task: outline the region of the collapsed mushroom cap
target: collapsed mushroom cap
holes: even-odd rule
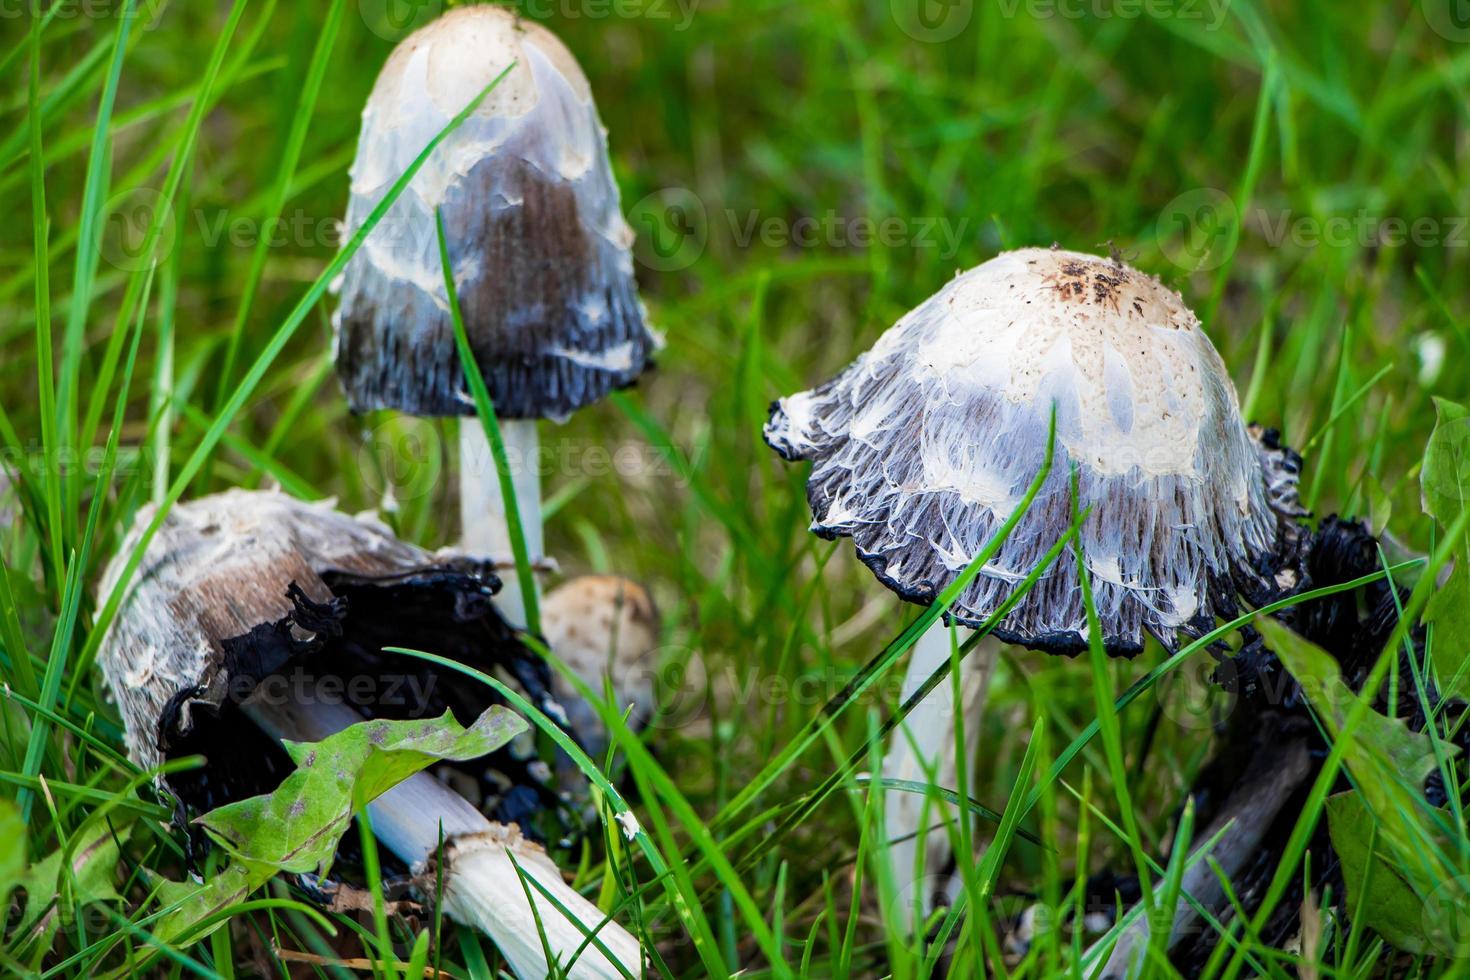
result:
[[[1145,630],[1172,647],[1178,629],[1201,630],[1236,600],[1273,589],[1295,507],[1295,472],[1277,446],[1257,444],[1241,421],[1235,390],[1215,349],[1177,293],[1118,261],[1053,248],[1008,252],[959,276],[904,318],[840,375],[819,387],[777,401],[765,429],[766,441],[786,459],[814,461],[807,489],[816,534],[853,537],[859,555],[883,583],[908,600],[927,604],[963,570],[1015,511],[1045,460],[1049,425],[1055,405],[1057,444],[1048,480],[1008,538],[950,610],[954,620],[981,626],[1071,525],[1073,514],[1072,471],[1078,476],[1076,507],[1091,509],[1080,534],[1105,644],[1112,653],[1130,655],[1141,649]],[[1085,648],[1089,631],[1074,558],[1064,554],[1000,622],[996,633],[1011,642],[1066,654]],[[1268,455],[1273,468],[1270,487],[1261,467]]]
[[[518,643],[489,600],[499,582],[484,564],[462,559],[441,559],[393,537],[384,526],[277,493],[234,490],[172,507],[147,549],[98,654],[104,678],[120,708],[130,755],[145,770],[177,757],[202,754],[206,766],[169,775],[164,784],[184,804],[202,810],[273,789],[293,766],[277,745],[245,717],[240,704],[251,697],[333,696],[370,717],[438,717],[448,708],[466,724],[496,701],[490,689],[417,659],[383,652],[385,647],[430,650],[485,670],[506,673],[535,701],[556,712],[545,662]],[[554,806],[556,796],[545,783],[545,766],[516,744],[464,769],[494,818],[517,821],[526,815],[528,796]],[[110,593],[155,512],[144,508],[102,581],[102,594]]]
[[[344,269],[336,318],[338,370],[354,411],[393,408],[420,415],[472,415],[475,409],[465,390],[444,284],[434,211],[441,208],[450,260],[469,339],[499,415],[508,418],[561,417],[637,379],[660,342],[646,326],[629,253],[634,236],[621,214],[605,139],[587,81],[567,49],[547,30],[492,5],[453,9],[404,40],[389,57],[365,106],[345,229],[353,234],[428,143],[502,72],[514,66],[470,116],[442,142]]]

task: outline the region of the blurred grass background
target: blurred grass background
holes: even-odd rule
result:
[[[1223,355],[1252,420],[1276,427],[1306,456],[1304,499],[1315,513],[1366,516],[1408,547],[1428,547],[1433,529],[1420,512],[1417,467],[1435,418],[1431,396],[1470,397],[1467,288],[1470,284],[1470,29],[1450,3],[1062,0],[735,3],[712,0],[532,0],[519,8],[563,37],[592,80],[638,246],[643,297],[669,346],[637,390],[547,430],[548,547],[566,572],[611,570],[651,584],[665,620],[664,666],[694,663],[700,691],[665,691],[666,715],[645,738],[703,819],[711,819],[913,614],[860,569],[848,545],[815,542],[807,533],[802,470],[776,461],[759,434],[770,399],[826,379],[953,275],[1007,248],[1040,244],[1119,254],[1183,292]],[[384,0],[305,4],[137,2],[105,141],[95,131],[114,58],[123,0],[60,3],[39,34],[21,2],[1,11],[0,199],[11,219],[0,224],[0,387],[11,466],[61,445],[102,445],[120,388],[123,338],[141,315],[137,373],[125,393],[119,471],[106,483],[93,539],[85,533],[93,476],[68,478],[59,500],[19,493],[5,547],[15,604],[37,674],[67,648],[59,713],[116,748],[116,721],[86,663],[96,575],[161,474],[175,477],[252,364],[335,253],[362,104],[391,46],[441,5]],[[330,369],[329,300],[314,305],[188,487],[188,495],[274,482],[304,497],[336,496],[346,511],[379,508],[410,539],[437,547],[455,536],[452,425],[349,415]],[[793,964],[826,973],[912,972],[870,887],[851,893],[870,818],[856,789],[783,840],[731,845]],[[972,796],[1002,810],[1038,717],[1052,749],[1073,740],[1095,713],[1091,677],[1071,663],[1013,650],[992,685]],[[1209,754],[1209,722],[1230,709],[1200,685],[1204,664],[1121,715],[1145,848],[1162,854],[1183,791]],[[88,791],[55,791],[55,819],[30,822],[31,858],[49,853],[125,776],[86,739],[54,734],[37,770],[23,766],[31,714],[11,704],[10,785],[38,789],[37,772]],[[1043,829],[1059,857],[1018,843],[1000,874],[999,901],[1126,861],[1126,846],[1105,834],[1081,851],[1076,800],[1058,792]],[[798,797],[848,755],[897,698],[896,671],[814,751],[780,773],[762,805]],[[727,892],[711,877],[707,915],[730,967],[771,968]],[[80,437],[44,434],[38,366],[80,394]],[[1111,812],[1108,765],[1088,746],[1065,776]],[[95,283],[75,270],[89,215],[104,215]],[[44,159],[45,288],[37,289],[35,146]],[[171,856],[157,836],[125,845],[124,875]],[[673,925],[658,936],[676,973],[701,970]],[[168,219],[152,253],[139,254],[140,229],[164,208]],[[1118,691],[1161,659],[1114,664]],[[313,55],[326,37],[320,90],[308,112]],[[227,975],[216,941],[189,954]],[[69,594],[80,599],[76,631],[61,631]],[[89,160],[107,177],[86,203]],[[27,96],[33,39],[40,56],[34,96]],[[65,583],[73,549],[84,595]],[[43,960],[11,942],[17,964]]]

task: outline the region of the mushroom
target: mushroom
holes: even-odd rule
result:
[[[569,579],[547,594],[543,603],[543,628],[548,647],[596,693],[604,691],[604,679],[610,682],[617,709],[631,711],[629,723],[637,729],[646,724],[655,706],[654,665],[648,661],[660,642],[658,611],[646,590],[630,579],[607,575],[588,575]],[[590,756],[596,759],[608,749],[607,731],[599,716],[562,675],[553,674],[552,691],[567,710],[570,726],[577,732]]]
[[[1003,254],[959,276],[902,319],[835,379],[775,402],[765,432],[767,442],[787,460],[812,460],[807,489],[814,533],[827,538],[852,537],[859,557],[883,583],[907,601],[930,604],[965,568],[1012,515],[1044,462],[1053,416],[1057,437],[1050,474],[1026,513],[945,616],[952,623],[982,628],[1071,525],[1075,509],[1087,513],[1079,539],[1107,652],[1128,657],[1141,651],[1146,633],[1175,650],[1179,633],[1197,635],[1237,609],[1237,596],[1255,604],[1289,586],[1297,516],[1294,479],[1268,480],[1262,464],[1271,451],[1248,433],[1223,362],[1178,294],[1120,261],[1060,249],[1029,248]],[[1055,562],[989,631],[1001,641],[1071,656],[1087,649],[1089,629],[1075,561]],[[915,733],[920,757],[939,756],[952,744],[952,724]],[[915,652],[909,678],[941,661]],[[890,838],[921,832],[923,828],[889,825]],[[909,752],[900,730],[894,748]]]
[[[424,661],[383,652],[388,647],[427,649],[509,679],[544,710],[558,716],[546,663],[521,644],[489,601],[499,581],[482,561],[436,557],[394,538],[384,526],[271,492],[231,491],[173,507],[148,547],[98,654],[104,678],[121,710],[130,756],[146,771],[176,757],[203,755],[205,766],[160,776],[160,788],[180,802],[180,812],[205,811],[276,788],[292,764],[272,738],[315,742],[366,718],[432,717],[448,710],[469,721],[498,701],[488,688],[455,682],[455,673]],[[573,922],[538,895],[535,906],[554,956],[566,962],[592,929],[620,966],[636,974],[642,961],[639,942],[564,882],[545,854],[506,825],[517,811],[554,808],[561,801],[546,785],[547,767],[528,753],[529,738],[455,771],[458,780],[483,788],[484,812],[425,770],[370,803],[374,831],[385,846],[416,873],[438,860],[445,883],[445,910],[453,919],[491,935],[520,977],[544,977],[547,965],[528,899],[507,851],[572,914]],[[146,507],[104,575],[101,590],[110,595],[153,512]],[[622,974],[602,951],[588,945],[571,969],[571,976],[608,977]]]
[[[537,419],[559,419],[637,379],[661,341],[646,325],[631,261],[632,232],[624,219],[590,85],[570,53],[549,31],[496,6],[469,6],[452,9],[401,42],[383,66],[364,111],[346,221],[348,233],[359,227],[398,177],[435,134],[505,71],[475,112],[442,142],[344,269],[335,321],[337,368],[354,412],[388,408],[425,416],[470,416],[460,424],[462,541],[466,550],[503,559],[512,553],[504,502],[489,447],[468,396],[448,305],[436,227],[436,212],[442,214],[449,257],[471,347],[501,423],[527,550],[534,565],[542,555]],[[527,626],[520,586],[512,578],[496,601],[509,621]]]

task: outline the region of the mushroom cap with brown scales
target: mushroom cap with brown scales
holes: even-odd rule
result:
[[[198,811],[273,789],[292,767],[283,752],[246,717],[240,706],[251,697],[291,697],[306,685],[330,680],[349,705],[369,718],[437,717],[449,709],[466,725],[497,700],[490,688],[415,658],[384,652],[386,647],[428,650],[497,674],[555,716],[562,717],[544,660],[519,643],[490,602],[499,582],[485,563],[433,554],[396,539],[383,524],[337,512],[329,502],[305,503],[278,492],[232,490],[172,507],[148,546],[98,652],[103,678],[122,715],[129,755],[145,771],[175,757],[205,755],[205,766],[169,774],[162,783],[181,802]],[[560,800],[545,779],[547,771],[526,744],[513,743],[488,758],[458,767],[480,789],[479,797],[491,819],[520,819],[529,795],[554,808]],[[110,594],[155,511],[144,507],[100,583],[101,594]]]
[[[547,594],[541,603],[542,625],[549,648],[600,696],[604,690],[604,678],[610,679],[617,710],[633,709],[628,723],[636,729],[645,724],[654,709],[656,664],[650,661],[659,644],[660,626],[657,608],[648,592],[633,580],[611,575],[585,575],[567,580]],[[606,749],[605,727],[595,711],[560,674],[554,674],[553,691],[568,708],[569,720],[591,749]]]
[[[466,6],[449,11],[403,40],[387,59],[366,105],[352,179],[345,234],[352,235],[431,140],[502,72],[511,68],[469,117],[439,145],[347,265],[336,286],[342,299],[335,316],[337,368],[354,412],[388,407],[423,416],[474,415],[457,355],[436,229],[435,209],[442,211],[449,257],[468,336],[501,418],[559,418],[637,379],[661,341],[647,326],[636,288],[630,249],[634,237],[620,210],[605,137],[586,78],[565,46],[546,29],[496,6]]]
[[[1026,514],[950,611],[954,621],[981,627],[1070,526],[1075,508],[1090,510],[1080,534],[1105,644],[1112,654],[1133,655],[1148,633],[1173,648],[1178,631],[1198,632],[1235,608],[1236,597],[1271,593],[1295,533],[1295,471],[1282,470],[1279,447],[1253,439],[1241,419],[1235,389],[1215,349],[1176,291],[1120,261],[1065,250],[1033,248],[1007,252],[959,276],[906,316],[835,379],[775,403],[764,435],[785,459],[813,461],[807,488],[816,534],[853,537],[859,556],[886,585],[908,600],[927,604],[958,576],[1015,511],[1044,462],[1054,406],[1057,440],[1050,474]],[[1067,654],[1086,649],[1088,629],[1075,558],[1065,553],[1001,621],[995,632],[1009,642]]]

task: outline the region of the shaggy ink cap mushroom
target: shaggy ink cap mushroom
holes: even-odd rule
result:
[[[631,258],[632,232],[622,216],[602,126],[586,78],[565,46],[546,29],[495,6],[456,7],[411,35],[390,54],[365,107],[345,228],[352,235],[427,144],[504,70],[515,64],[464,122],[444,139],[346,266],[338,284],[341,302],[335,318],[337,367],[354,412],[391,408],[422,416],[471,416],[476,411],[465,387],[444,285],[435,214],[442,211],[450,261],[470,343],[500,418],[561,418],[638,378],[659,345],[639,302]]]
[[[1079,533],[1105,644],[1113,655],[1138,653],[1147,632],[1172,649],[1178,631],[1198,633],[1234,610],[1237,595],[1255,601],[1294,583],[1289,566],[1297,537],[1294,455],[1252,437],[1240,417],[1237,396],[1220,357],[1178,294],[1123,262],[1065,250],[1030,248],[1005,253],[957,277],[905,317],[835,379],[774,403],[765,439],[784,459],[813,461],[807,487],[814,532],[827,538],[852,537],[860,557],[883,583],[911,602],[929,603],[961,573],[1018,507],[1044,461],[1054,405],[1057,437],[1050,474],[1028,510],[948,614],[962,625],[981,626],[1067,530],[1076,508],[1091,511]],[[1075,562],[1065,556],[1053,564],[994,630],[1005,641],[1068,655],[1085,649],[1089,631]]]
[[[142,769],[151,770],[169,759],[201,753],[208,761],[202,768],[170,773],[161,780],[175,798],[200,811],[273,789],[292,767],[283,753],[243,715],[242,706],[253,696],[291,698],[303,682],[341,681],[334,695],[370,717],[436,717],[448,709],[467,725],[498,700],[490,689],[426,662],[382,652],[388,647],[431,650],[489,672],[498,672],[555,717],[564,717],[551,691],[546,662],[521,644],[490,602],[499,582],[486,564],[462,558],[436,556],[397,539],[382,525],[276,492],[234,490],[173,506],[148,546],[98,653],[104,679],[121,712],[129,754]],[[528,791],[552,810],[562,802],[548,781],[549,770],[520,739],[486,759],[463,765],[456,785],[474,784],[480,805],[495,819],[519,820]],[[110,594],[155,511],[147,506],[140,514],[102,579],[101,594]]]

